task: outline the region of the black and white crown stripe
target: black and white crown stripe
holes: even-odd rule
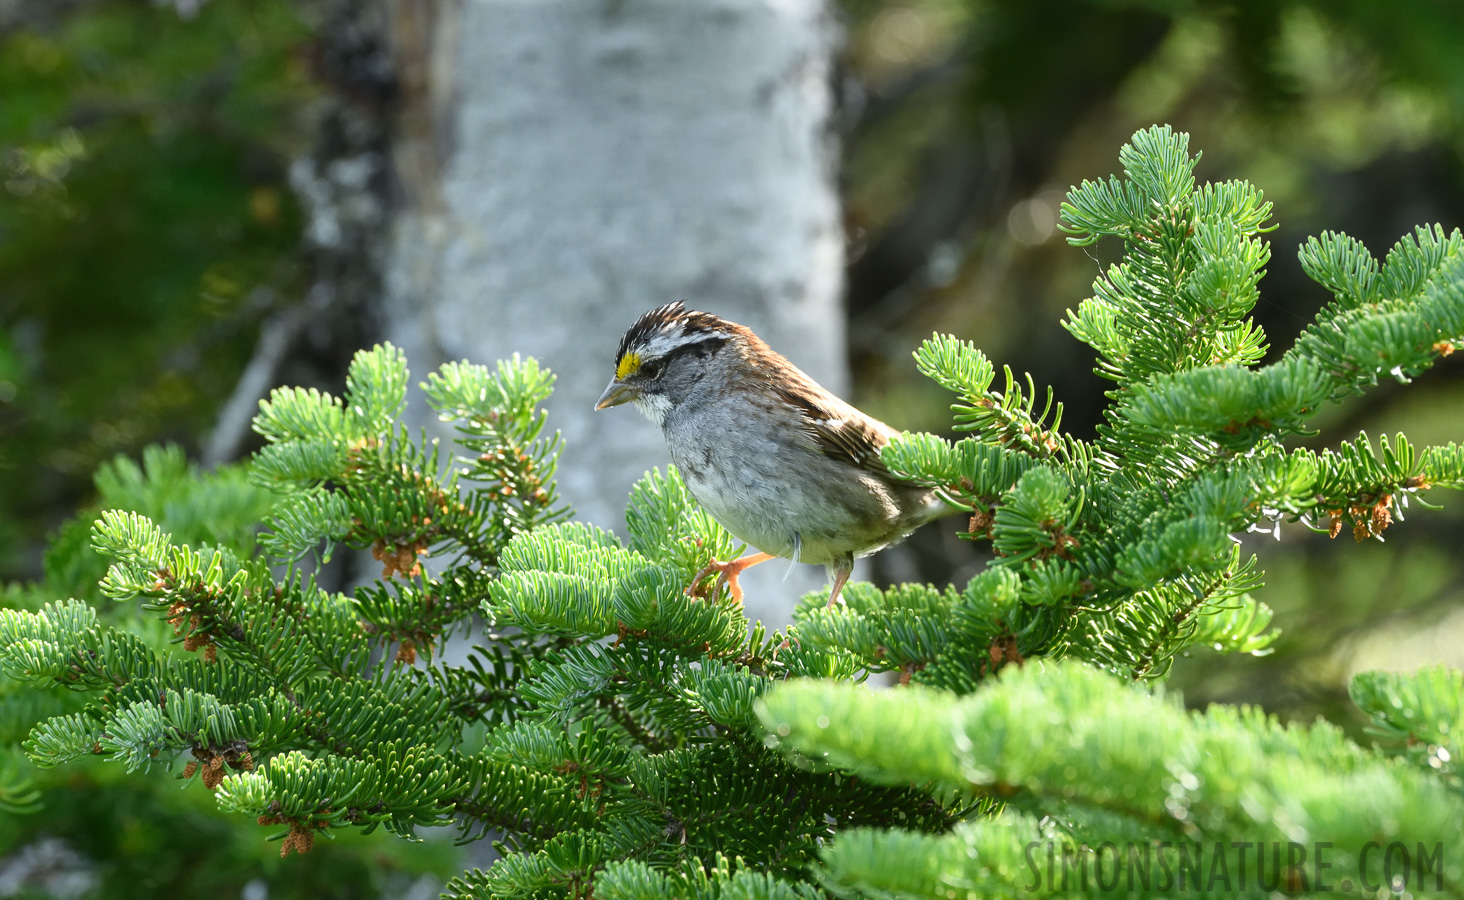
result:
[[[628,329],[622,338],[616,357],[617,368],[627,353],[634,352],[644,360],[662,358],[681,350],[709,341],[725,341],[734,336],[734,325],[714,315],[698,311],[688,311],[680,300],[645,313]]]

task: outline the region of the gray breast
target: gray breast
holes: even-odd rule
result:
[[[891,531],[900,514],[888,488],[873,476],[863,475],[811,449],[776,437],[766,428],[703,407],[703,415],[691,416],[681,409],[664,419],[663,429],[672,458],[693,496],[719,523],[740,540],[764,552],[792,559],[797,548],[800,561],[823,565],[847,553],[869,553],[899,536]]]

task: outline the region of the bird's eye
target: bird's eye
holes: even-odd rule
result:
[[[651,360],[642,364],[638,374],[647,379],[656,379],[662,374],[664,366],[663,362],[659,360]]]

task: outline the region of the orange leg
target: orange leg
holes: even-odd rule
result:
[[[738,577],[743,570],[764,561],[774,558],[771,554],[759,552],[726,562],[713,561],[694,576],[685,593],[695,597],[697,585],[709,574],[713,572],[720,573],[713,591],[722,584],[727,585],[735,602],[741,605],[743,598],[743,593],[738,583]]]
[[[831,609],[839,600],[839,594],[850,576],[853,564],[853,558],[851,556],[845,559],[841,559],[834,564],[834,580],[829,600],[827,606]]]

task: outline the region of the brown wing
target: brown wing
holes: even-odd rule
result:
[[[811,393],[791,388],[779,388],[778,393],[784,401],[801,412],[803,426],[821,452],[828,456],[845,461],[868,471],[887,475],[888,471],[880,457],[880,450],[895,432],[887,425],[863,414],[848,404],[835,400],[836,405],[821,402]]]

